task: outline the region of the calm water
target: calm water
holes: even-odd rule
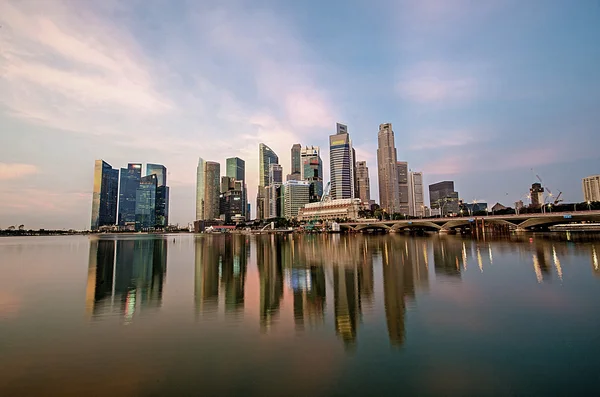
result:
[[[161,236],[0,238],[0,396],[161,396],[238,395],[251,396],[444,395],[596,395],[600,377],[600,293],[600,240],[527,235],[517,239],[477,241],[453,236],[412,237],[397,235],[375,236],[211,236],[176,235]]]

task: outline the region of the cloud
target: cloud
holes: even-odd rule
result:
[[[490,134],[483,131],[464,129],[459,129],[455,130],[449,129],[442,129],[438,130],[429,130],[419,131],[410,135],[414,138],[414,142],[410,143],[409,150],[417,151],[438,149],[471,145],[490,139]]]
[[[4,180],[17,179],[30,175],[38,173],[39,169],[34,165],[29,164],[13,163],[0,163],[0,180]]]

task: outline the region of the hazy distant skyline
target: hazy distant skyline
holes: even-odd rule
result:
[[[293,143],[321,146],[325,184],[329,179],[329,135],[334,134],[336,121],[347,125],[358,159],[368,161],[372,198],[378,200],[376,153],[378,124],[392,122],[399,160],[424,173],[424,185],[452,179],[462,199],[509,205],[524,197],[535,178],[532,167],[552,190],[562,190],[565,201],[583,201],[581,178],[600,173],[600,111],[600,2],[595,0],[567,1],[460,0],[370,1],[149,1],[5,0],[0,3],[0,227],[22,224],[29,228],[89,228],[94,160],[103,159],[117,169],[131,162],[165,164],[171,193],[170,222],[186,224],[194,219],[197,158],[220,162],[224,171],[226,158],[236,156],[245,160],[249,201],[254,215],[258,180],[258,144],[263,141],[277,153],[286,174],[290,172],[290,150]]]

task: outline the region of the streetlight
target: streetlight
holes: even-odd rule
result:
[[[587,202],[588,206],[588,210],[591,211],[591,202],[589,199]]]
[[[551,214],[552,211],[552,203],[548,203],[548,207]]]

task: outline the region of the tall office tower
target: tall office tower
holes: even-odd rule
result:
[[[118,216],[118,226],[131,226],[135,225],[135,215],[136,193],[140,183],[142,167],[142,164],[136,163],[129,163],[127,168],[121,168],[120,173],[119,203]]]
[[[282,183],[275,183],[270,185],[265,188],[265,219],[279,218],[283,217],[282,208]]]
[[[164,186],[168,185],[167,184],[167,170],[165,166],[164,165],[156,164],[150,164],[150,163],[146,165],[146,176],[151,175],[153,174],[157,176],[157,187]]]
[[[284,202],[283,214],[286,219],[290,219],[297,218],[299,209],[304,207],[309,201],[310,183],[303,181],[288,181],[282,185],[283,202]]]
[[[93,197],[92,203],[91,224],[91,230],[98,230],[101,226],[115,225],[117,220],[117,198],[119,174],[119,170],[112,168],[109,164],[102,160],[95,160],[94,176]]]
[[[320,200],[323,193],[323,177],[322,160],[320,156],[320,148],[317,146],[307,146],[301,149],[300,157],[301,157],[301,179],[310,183],[309,202],[317,202]]]
[[[331,189],[331,199],[341,199],[354,198],[355,189],[354,184],[354,158],[351,140],[347,131],[347,126],[339,123],[336,123],[336,134],[330,136],[330,167]]]
[[[362,203],[368,203],[370,200],[370,183],[368,169],[366,161],[357,161],[357,174],[356,178],[357,182],[358,197]]]
[[[277,164],[270,164],[269,167],[269,176],[268,185],[272,185],[277,183],[281,184],[283,181],[283,168],[281,165]]]
[[[600,175],[596,175],[594,176],[590,176],[582,179],[582,184],[584,197],[584,201],[589,202],[600,202]]]
[[[379,126],[378,139],[377,159],[378,163],[379,198],[381,208],[389,214],[400,213],[399,190],[397,164],[397,157],[393,132],[391,123],[386,123]]]
[[[408,168],[408,163],[406,162],[398,161],[397,164],[398,184],[399,198],[399,213],[401,214],[408,215],[410,211],[410,198],[409,191]]]
[[[245,205],[243,202],[243,181],[237,181],[234,177],[224,176],[221,178],[220,199],[220,218],[226,222],[224,223],[231,223],[234,218],[238,216],[244,218],[243,214],[245,210]]]
[[[247,217],[247,205],[248,200],[247,195],[247,190],[245,174],[245,161],[237,157],[236,157],[226,159],[226,176],[235,178],[238,181],[242,181],[243,191],[242,200],[244,204],[244,207],[242,211],[243,216]]]
[[[359,196],[357,178],[357,171],[356,156],[356,152],[354,148],[352,150],[352,164],[353,174],[354,198],[358,198]]]
[[[167,185],[167,170],[165,166],[158,164],[146,164],[146,176],[151,175],[156,175],[157,179],[156,202],[156,216],[155,214],[156,227],[161,228],[168,226],[169,202],[170,189]]]
[[[257,197],[256,210],[257,220],[265,219],[265,214],[269,210],[265,211],[265,188],[269,183],[269,164],[278,164],[278,157],[273,150],[263,143],[259,143],[259,183]]]
[[[297,143],[292,146],[291,151],[291,175],[300,175],[301,173],[301,145]]]
[[[205,161],[201,158],[199,158],[197,169],[196,197],[196,220],[204,220],[204,209],[205,187],[205,172],[204,167]]]
[[[155,227],[156,221],[156,205],[157,179],[156,175],[152,174],[141,178],[140,183],[136,191],[135,210],[135,227],[136,231],[144,230]]]
[[[204,166],[205,170],[204,177],[205,183],[204,206],[204,220],[211,220],[218,219],[220,215],[220,164],[216,162],[206,161]]]
[[[450,214],[455,214],[459,211],[458,192],[454,191],[454,181],[442,181],[428,186],[429,188],[430,206],[431,210],[439,215],[444,216]]]
[[[408,176],[409,196],[409,215],[413,217],[424,217],[424,205],[423,182],[423,177],[422,172],[414,172],[410,171]]]

